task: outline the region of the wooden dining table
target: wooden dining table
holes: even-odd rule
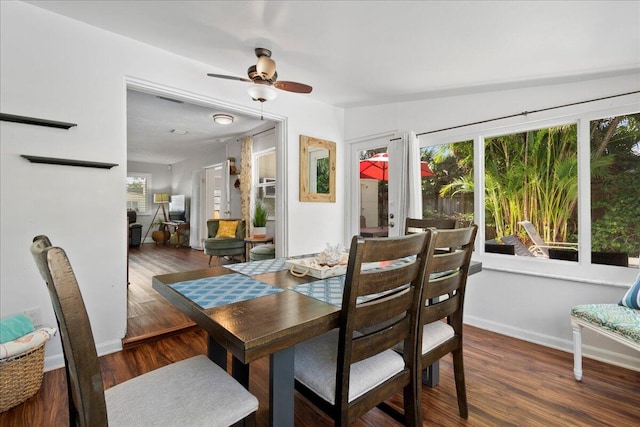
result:
[[[291,275],[287,269],[265,272],[258,271],[241,274],[238,270],[255,265],[263,265],[269,262],[276,263],[280,260],[265,260],[155,276],[152,280],[152,287],[208,333],[208,356],[223,369],[227,369],[227,351],[232,354],[232,375],[247,388],[249,384],[249,364],[268,355],[270,359],[269,414],[271,426],[285,427],[294,425],[294,345],[338,327],[340,307],[295,291],[288,288],[319,280],[311,276],[299,277]],[[205,309],[196,302],[197,298],[181,292],[182,287],[205,280],[236,278],[241,282],[248,277],[274,288],[270,294]],[[474,271],[479,271],[479,263],[475,263]]]

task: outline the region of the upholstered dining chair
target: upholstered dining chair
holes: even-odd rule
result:
[[[477,225],[471,227],[437,231],[432,239],[434,250],[428,258],[423,291],[427,303],[421,315],[423,327],[421,347],[421,366],[425,369],[447,354],[452,352],[459,411],[461,418],[468,418],[468,410],[463,360],[463,313],[466,284],[477,230]],[[398,345],[397,350],[402,352],[403,348]]]
[[[343,294],[339,328],[295,346],[295,386],[298,391],[333,419],[336,426],[345,426],[397,392],[403,391],[404,418],[409,426],[422,425],[419,379],[420,371],[416,352],[421,340],[418,315],[424,303],[421,290],[427,256],[430,249],[431,231],[424,233],[401,237],[366,239],[356,236],[352,239]],[[391,349],[400,342],[409,351],[402,355]],[[390,262],[385,267],[370,268],[380,261]]]
[[[64,249],[52,246],[47,236],[36,236],[31,246],[32,255],[49,290],[61,337],[67,380],[70,425],[91,427],[100,426],[158,426],[162,425],[217,426],[239,425],[245,422],[254,426],[258,400],[223,370],[203,355],[194,357],[165,366],[104,390],[99,361],[90,324],[77,281]]]
[[[204,241],[204,253],[209,256],[209,265],[211,265],[211,261],[214,256],[218,258],[225,256],[232,256],[230,257],[240,256],[243,260],[246,255],[246,245],[244,240],[246,236],[246,223],[244,219],[232,218],[223,218],[219,219],[211,219],[207,220],[208,237]]]

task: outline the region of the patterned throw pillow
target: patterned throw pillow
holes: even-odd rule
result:
[[[236,238],[236,232],[238,221],[230,221],[220,220],[219,225],[215,238]]]
[[[640,310],[640,273],[635,282],[627,292],[619,303],[621,305],[631,308]]]

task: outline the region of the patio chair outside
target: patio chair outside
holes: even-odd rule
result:
[[[539,234],[534,226],[530,221],[525,220],[518,223],[523,226],[529,237],[533,243],[528,249],[535,255],[540,257],[549,258],[549,248],[553,248],[569,250],[578,250],[578,243],[558,242],[545,242]]]

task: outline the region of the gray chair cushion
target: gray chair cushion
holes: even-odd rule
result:
[[[327,333],[296,345],[295,350],[295,378],[322,398],[331,404],[335,404],[335,386],[337,362],[338,336],[338,328]],[[405,365],[402,356],[392,350],[388,350],[351,365],[349,396],[350,402],[404,369]]]
[[[147,373],[115,386],[105,391],[109,426],[230,426],[258,409],[258,400],[228,374],[204,356],[196,356]]]
[[[438,321],[426,325],[423,327],[422,350],[422,355],[453,337],[455,334],[453,327],[442,321]]]
[[[453,337],[455,334],[453,327],[442,321],[438,321],[428,324],[423,327],[422,348],[422,354],[426,353]],[[403,345],[401,343],[393,348],[395,350],[401,353],[403,352]]]

